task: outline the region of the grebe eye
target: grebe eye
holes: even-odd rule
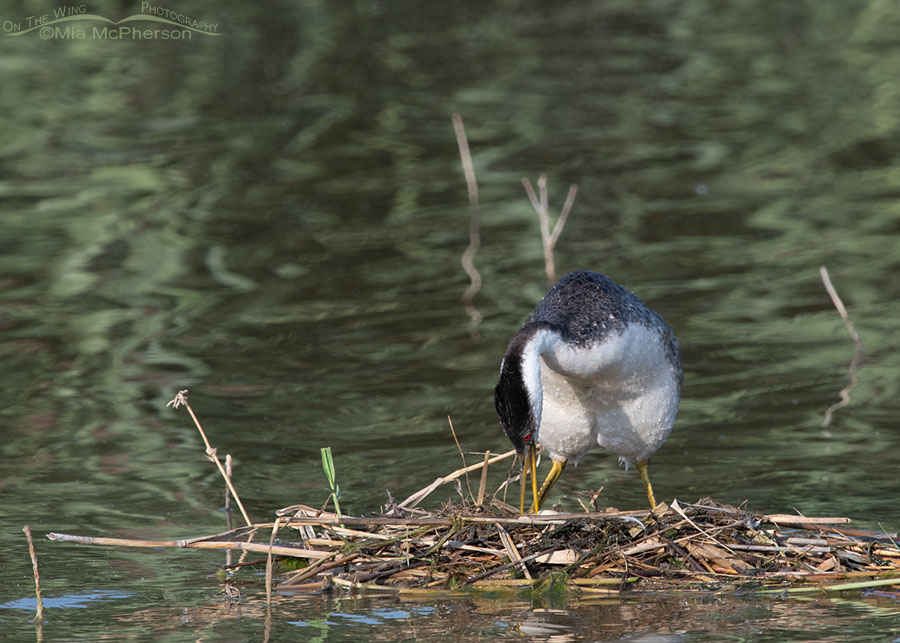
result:
[[[531,433],[527,434],[523,437],[523,441],[528,442],[531,440]]]

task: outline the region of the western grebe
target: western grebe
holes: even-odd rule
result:
[[[593,448],[601,447],[619,456],[626,468],[633,463],[638,467],[651,507],[657,506],[648,474],[649,460],[669,436],[678,410],[683,375],[679,345],[671,329],[659,314],[648,308],[637,296],[600,273],[583,271],[567,274],[547,292],[518,332],[510,339],[495,390],[495,405],[504,430],[523,460],[520,509],[523,513],[527,475],[532,477],[533,512],[537,512],[569,460],[576,462]],[[553,466],[539,491],[535,476],[535,448],[538,443],[549,453]]]

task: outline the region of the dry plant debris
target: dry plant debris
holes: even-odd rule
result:
[[[895,541],[897,535],[846,528],[847,517],[817,518],[794,515],[760,515],[705,499],[695,503],[660,504],[655,511],[615,511],[531,516],[489,515],[470,506],[446,506],[439,512],[393,510],[396,515],[371,517],[340,516],[300,504],[280,510],[278,538],[271,544],[249,542],[256,531],[274,528],[272,523],[255,525],[205,538],[177,541],[150,541],[92,538],[50,534],[51,540],[103,545],[231,549],[241,549],[310,561],[306,567],[283,575],[279,590],[318,591],[336,586],[379,591],[418,592],[531,586],[575,589],[585,592],[617,593],[627,588],[666,589],[713,589],[743,585],[767,592],[823,591],[900,584],[900,550]]]
[[[636,585],[673,588],[749,584],[778,591],[803,582],[813,589],[826,589],[836,581],[888,579],[900,585],[900,553],[893,535],[838,527],[850,521],[845,518],[813,518],[785,515],[757,515],[705,499],[693,504],[660,505],[652,515],[649,511],[626,512],[614,511],[517,517],[484,516],[460,507],[445,508],[444,515],[421,514],[404,518],[342,520],[355,529],[336,528],[336,516],[319,514],[307,507],[292,507],[278,513],[292,513],[291,526],[313,527],[318,537],[307,539],[306,546],[330,550],[333,556],[327,569],[309,567],[284,580],[282,588],[303,585],[311,589],[331,584],[378,589],[450,589],[561,582],[581,589],[600,588],[607,593]]]
[[[613,594],[632,588],[673,591],[747,588],[766,593],[854,590],[900,584],[900,551],[896,534],[848,528],[849,518],[754,513],[705,498],[695,503],[660,503],[654,510],[620,511],[613,509],[562,514],[551,512],[522,516],[496,497],[512,480],[506,480],[492,496],[485,493],[487,466],[515,455],[513,450],[496,456],[486,452],[481,463],[463,467],[439,478],[400,503],[390,499],[388,509],[367,518],[342,515],[298,504],[277,511],[275,522],[251,524],[241,504],[239,508],[248,525],[217,534],[181,540],[146,540],[47,534],[51,541],[107,546],[130,547],[242,550],[242,559],[228,569],[254,565],[265,567],[268,603],[275,577],[274,558],[303,560],[305,567],[280,574],[280,591],[322,591],[337,587],[406,593],[430,593],[467,590],[528,587],[540,592],[570,591]],[[437,488],[482,469],[477,499],[470,493],[471,503],[445,506],[432,513],[416,506]],[[234,498],[239,503],[228,469],[223,468],[204,434],[207,456],[218,465]],[[172,403],[186,406],[202,435],[203,431],[182,390]],[[261,560],[244,561],[248,551],[265,555]]]

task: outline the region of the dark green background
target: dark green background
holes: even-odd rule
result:
[[[262,520],[295,501],[319,505],[328,494],[318,449],[332,446],[345,512],[373,512],[392,494],[402,498],[459,465],[446,415],[467,451],[508,450],[492,407],[492,389],[506,341],[546,288],[537,221],[519,181],[546,172],[556,209],[573,181],[580,191],[555,255],[559,272],[585,268],[606,272],[664,315],[682,342],[685,370],[684,399],[674,433],[654,459],[654,483],[661,500],[707,497],[761,511],[853,516],[859,526],[897,528],[898,416],[900,213],[900,16],[891,2],[567,2],[548,4],[509,2],[179,2],[177,12],[219,25],[219,37],[194,33],[190,40],[82,40],[0,35],[0,510],[3,559],[0,620],[20,636],[34,636],[26,607],[33,588],[21,525],[29,523],[37,536],[46,596],[60,601],[47,615],[47,638],[154,637],[263,638],[258,578],[247,572],[243,618],[224,615],[214,571],[223,557],[194,551],[136,552],[50,544],[46,531],[129,537],[190,537],[222,530],[222,485],[187,414],[164,404],[185,387],[215,447],[236,457],[236,485],[252,518]],[[273,615],[274,626],[290,637],[355,637],[428,638],[428,634],[517,638],[533,622],[558,633],[606,638],[638,633],[685,634],[689,640],[762,631],[786,640],[859,634],[861,641],[880,637],[896,604],[871,597],[791,606],[729,599],[712,611],[702,600],[572,605],[552,616],[517,601],[398,604],[370,599],[286,598]],[[467,194],[449,116],[456,111],[465,119],[481,191],[483,288],[474,301],[485,318],[474,336],[459,300],[468,282],[458,263],[469,239]],[[641,507],[644,494],[635,471],[625,473],[612,457],[593,454],[565,473],[554,498],[576,509],[575,493],[603,485],[602,506]],[[824,431],[821,417],[845,383],[854,347],[818,276],[826,264],[867,348],[850,402]],[[140,3],[97,1],[87,11],[116,21],[140,12]],[[24,0],[5,4],[0,22],[53,11],[54,5]]]

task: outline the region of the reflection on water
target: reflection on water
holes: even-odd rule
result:
[[[883,2],[774,6],[681,2],[561,4],[549,12],[511,2],[440,5],[302,3],[224,8],[197,1],[190,9],[221,24],[222,37],[188,41],[111,42],[1,38],[0,97],[0,324],[3,518],[44,531],[179,538],[221,530],[222,491],[187,417],[164,406],[184,387],[219,452],[236,456],[236,485],[255,519],[296,501],[317,504],[328,494],[317,451],[331,445],[346,511],[371,511],[391,493],[402,498],[458,464],[446,415],[450,414],[466,451],[508,450],[492,409],[491,391],[506,341],[546,288],[536,220],[518,180],[548,173],[551,203],[561,203],[569,182],[579,183],[578,197],[556,251],[557,270],[598,269],[639,293],[677,332],[685,355],[684,399],[675,432],[654,459],[654,483],[663,499],[706,496],[763,510],[858,516],[865,526],[899,527],[892,503],[900,461],[897,432],[898,224],[900,95],[895,89],[900,18]],[[542,617],[498,599],[497,617],[469,635],[518,636],[534,618],[546,638],[578,631],[581,618],[607,637],[713,633],[694,614],[728,624],[729,615],[757,611],[756,628],[802,633],[778,611],[785,604],[819,623],[834,610],[865,631],[878,619],[834,603],[739,603],[720,598],[675,603],[681,628],[668,632],[622,620],[630,602]],[[50,587],[86,595],[101,582],[116,588],[144,576],[155,589],[135,588],[157,620],[170,618],[157,595],[184,584],[183,556],[166,558],[40,545]],[[483,248],[475,258],[485,282],[475,302],[485,318],[474,338],[459,299],[468,282],[458,263],[469,237],[466,191],[448,115],[464,115],[481,191]],[[590,455],[560,483],[556,499],[572,506],[577,491],[604,486],[601,504],[626,507],[642,503],[638,479],[606,456]],[[866,347],[851,404],[839,410],[826,434],[820,420],[845,383],[854,348],[818,277],[826,264]],[[472,618],[466,606],[441,607],[406,618],[438,632],[446,612]],[[31,592],[7,582],[2,601],[21,600]],[[7,571],[19,580],[31,577],[24,558]],[[118,4],[100,1],[91,11],[114,16]],[[367,606],[352,614],[398,623]],[[0,539],[8,551],[20,545],[14,531]]]
[[[43,598],[43,607],[47,610],[62,608],[62,609],[87,608],[95,601],[110,601],[130,598],[130,594],[120,592],[99,590],[84,594],[67,595],[56,597],[49,597]],[[37,602],[35,598],[29,598],[10,601],[0,605],[0,610],[24,610],[32,613],[36,610]]]
[[[796,601],[761,600],[749,597],[736,601],[732,595],[645,596],[635,599],[571,599],[565,608],[546,606],[509,594],[440,601],[429,600],[427,604],[384,596],[277,596],[269,614],[263,602],[253,598],[234,603],[215,599],[199,605],[196,596],[181,603],[178,618],[171,618],[171,609],[157,604],[124,610],[120,602],[111,616],[113,630],[122,638],[168,638],[173,641],[203,630],[228,638],[239,636],[249,640],[280,639],[323,640],[330,638],[366,638],[377,630],[379,640],[417,640],[462,639],[521,640],[523,636],[537,641],[562,642],[587,639],[636,643],[655,643],[754,638],[766,631],[785,641],[831,640],[854,641],[880,640],[893,634],[893,625],[900,612],[895,599],[811,599]],[[64,620],[76,637],[89,632],[99,615],[82,609],[71,612],[48,610],[46,629]],[[0,609],[0,619],[10,621]]]

